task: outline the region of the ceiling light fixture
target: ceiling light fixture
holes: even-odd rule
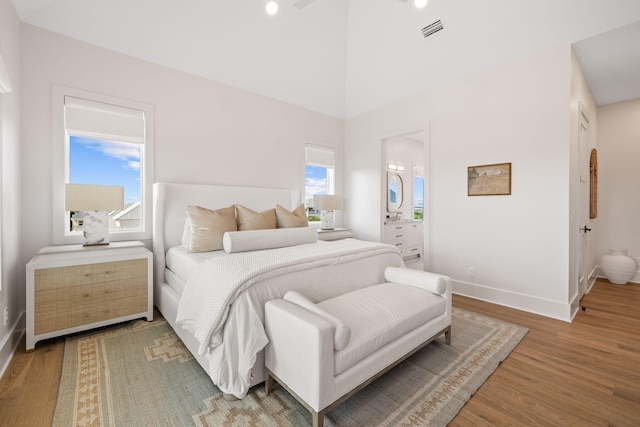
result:
[[[415,0],[414,3],[417,8],[423,8],[427,6],[428,0]]]
[[[266,5],[266,10],[267,14],[271,15],[275,15],[276,14],[278,10],[278,6],[277,2],[273,1],[269,1]]]

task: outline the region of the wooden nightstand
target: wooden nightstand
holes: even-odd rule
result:
[[[318,229],[318,239],[328,241],[337,240],[341,239],[354,237],[353,233],[349,229],[345,228],[334,228],[336,229],[328,230]]]
[[[108,245],[100,246],[66,245],[42,248],[26,265],[26,328],[26,351],[34,350],[36,341],[143,317],[153,321],[153,268],[152,253],[140,242],[115,242]]]

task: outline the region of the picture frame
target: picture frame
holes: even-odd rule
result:
[[[511,163],[488,164],[487,165],[469,166],[467,172],[468,196],[508,195],[511,195]]]

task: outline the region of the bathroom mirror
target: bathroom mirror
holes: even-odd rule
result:
[[[399,173],[393,172],[387,172],[387,212],[398,212],[403,202],[403,183],[402,178]]]

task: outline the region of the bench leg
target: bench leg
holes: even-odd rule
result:
[[[312,410],[313,427],[323,427],[324,423],[324,417],[325,411],[323,410],[319,412],[313,411]]]
[[[265,381],[265,392],[267,395],[270,394],[271,391],[273,387],[273,377],[269,374],[267,374]]]
[[[449,327],[445,332],[445,343],[448,345],[452,344],[451,343],[451,327]]]

